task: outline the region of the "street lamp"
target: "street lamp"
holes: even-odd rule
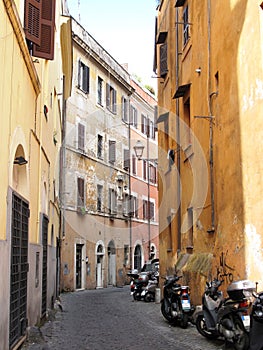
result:
[[[150,181],[149,176],[150,178],[149,167],[149,162],[151,161],[149,158],[149,137],[147,137],[147,157],[146,159],[142,159],[143,152],[145,147],[144,146],[143,144],[139,139],[136,143],[134,147],[135,154],[138,159],[139,160],[143,160],[147,162],[147,180],[148,198],[147,209],[148,229],[148,248],[149,260],[151,257],[151,239],[150,220]]]

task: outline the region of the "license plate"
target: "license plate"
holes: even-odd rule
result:
[[[243,324],[245,328],[249,328],[250,326],[250,316],[246,315],[242,315],[242,318]]]
[[[182,300],[182,306],[183,310],[190,310],[190,304],[189,300]]]

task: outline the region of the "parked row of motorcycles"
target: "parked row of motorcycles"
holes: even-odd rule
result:
[[[174,275],[166,277],[163,287],[163,297],[161,301],[161,312],[164,318],[171,324],[183,328],[187,328],[189,322],[195,323],[196,328],[201,335],[209,339],[224,338],[226,345],[230,344],[237,350],[263,350],[263,292],[257,293],[256,284],[248,280],[242,280],[231,283],[227,288],[228,297],[224,298],[223,293],[219,289],[224,280],[215,279],[206,283],[206,288],[202,298],[202,306],[196,309],[192,304],[190,298],[190,287],[179,283],[182,276]],[[146,302],[154,301],[159,277],[155,272],[144,272],[131,275],[131,293],[136,301],[143,300]]]

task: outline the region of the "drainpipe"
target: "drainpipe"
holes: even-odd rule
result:
[[[213,95],[218,93],[210,93],[211,89],[211,55],[210,57],[211,51],[211,0],[208,0],[207,4],[208,20],[208,91],[209,95],[208,97],[209,119],[209,155],[210,177],[210,189],[211,211],[211,225],[210,229],[208,229],[207,233],[214,233],[215,229],[215,220],[214,199],[214,174],[213,176],[214,171],[213,148],[213,121],[212,112],[211,99]]]
[[[178,242],[177,243],[177,252],[179,253],[181,250],[181,185],[180,181],[181,171],[181,166],[180,161],[181,163],[180,151],[178,151],[177,154],[177,168],[178,172],[177,183],[177,197],[179,201],[178,210],[177,231]],[[178,21],[179,23],[178,7],[176,10],[176,55],[175,53],[176,61],[176,91],[179,85],[179,42]],[[176,132],[176,139],[177,145],[180,145],[180,128],[179,107],[179,99],[176,99]]]

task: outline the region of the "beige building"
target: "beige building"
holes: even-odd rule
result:
[[[59,196],[59,158],[63,113],[63,100],[69,96],[71,87],[71,27],[69,17],[63,17],[63,2],[56,1],[32,3],[28,0],[5,0],[0,3],[1,16],[0,41],[1,54],[0,61],[2,69],[0,90],[1,106],[1,158],[3,163],[0,188],[2,195],[0,217],[0,258],[1,272],[0,307],[1,311],[0,328],[1,350],[17,348],[25,336],[27,326],[35,325],[52,306],[58,293],[60,221]],[[39,22],[39,26],[31,26]],[[33,7],[34,11],[28,11]],[[36,17],[32,18],[32,12]]]
[[[262,179],[263,169],[258,157],[262,146],[262,110],[263,106],[262,43],[262,16],[261,1],[249,2],[245,0],[228,1],[206,0],[200,8],[200,2],[193,0],[180,0],[172,1],[164,0],[159,2],[158,11],[156,41],[156,70],[158,78],[158,100],[159,108],[158,117],[159,151],[168,154],[167,159],[159,155],[160,173],[159,183],[160,253],[161,274],[170,273],[177,269],[183,270],[186,283],[190,284],[195,291],[192,295],[196,302],[200,302],[200,296],[204,289],[206,279],[217,276],[225,279],[224,287],[233,280],[248,278],[259,283],[259,289],[263,289],[262,274],[263,259],[262,244],[262,223],[261,216],[263,185]]]
[[[72,290],[102,288],[109,285],[120,286],[127,282],[126,274],[137,262],[136,253],[140,248],[140,268],[148,257],[148,233],[146,217],[138,217],[138,205],[142,205],[143,201],[138,202],[138,193],[132,187],[131,158],[131,135],[138,127],[141,135],[141,113],[145,110],[145,116],[151,115],[151,120],[154,119],[153,97],[142,89],[136,88],[124,66],[120,65],[80,24],[73,20],[72,32],[73,42],[73,71],[72,94],[67,103],[67,118],[66,135],[64,147],[66,156],[65,172],[65,184],[63,196],[65,225],[64,230],[61,265],[62,269],[62,290]],[[154,230],[155,239],[152,246],[156,255],[158,250],[156,234],[157,221],[155,218]],[[140,175],[139,182],[147,184],[147,180]],[[137,240],[132,237],[144,227]],[[133,123],[128,122],[133,119]]]

